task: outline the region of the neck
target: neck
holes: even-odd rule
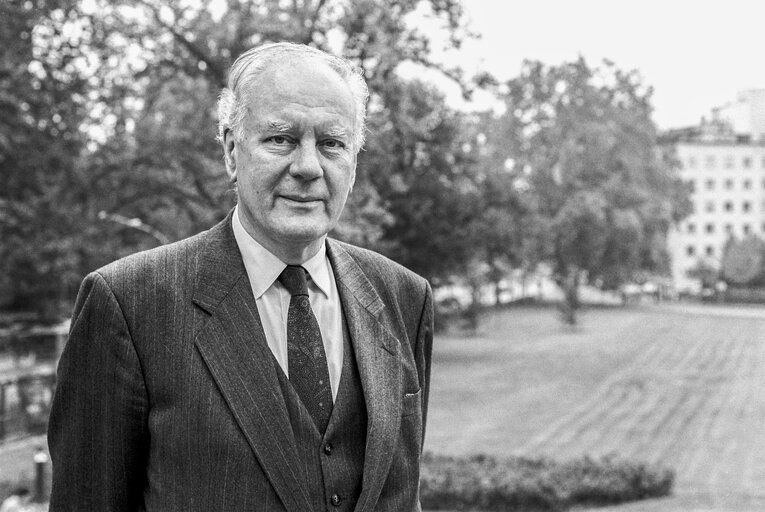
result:
[[[276,241],[264,235],[250,225],[246,215],[242,210],[238,208],[235,214],[245,232],[254,240],[284,263],[291,265],[301,265],[316,255],[319,251],[326,238],[326,235],[317,239],[305,241],[306,240],[286,241],[282,240]]]

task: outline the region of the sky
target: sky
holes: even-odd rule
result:
[[[661,129],[694,125],[713,108],[735,100],[739,90],[765,88],[765,0],[646,0],[636,1],[610,0],[463,0],[469,27],[482,35],[480,39],[468,42],[459,52],[447,53],[436,52],[435,57],[447,64],[459,64],[467,71],[486,70],[503,80],[517,75],[524,59],[540,60],[547,64],[559,64],[583,56],[591,66],[607,58],[622,69],[639,71],[645,84],[653,86],[654,120]],[[459,104],[456,88],[440,82],[452,103]],[[487,105],[485,98],[478,97],[474,105],[456,105],[469,109]],[[423,30],[438,30],[423,20]]]

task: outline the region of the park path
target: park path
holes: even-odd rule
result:
[[[574,457],[586,454],[597,456],[612,453],[673,467],[677,473],[676,493],[690,500],[694,497],[701,503],[719,503],[711,508],[697,508],[692,510],[750,510],[742,505],[720,505],[737,500],[752,504],[752,510],[765,510],[765,309],[700,308],[673,308],[673,313],[696,315],[680,332],[667,327],[666,335],[648,341],[629,364],[613,372],[586,399],[525,443],[516,453],[523,454],[546,454],[561,458]],[[618,510],[654,510],[639,508],[644,504]],[[657,505],[656,510],[671,510]]]
[[[41,448],[47,452],[47,441],[45,435],[37,435],[21,439],[7,441],[0,444],[0,482],[4,481],[9,482],[26,481],[30,481],[34,478],[35,472],[35,467],[33,458],[38,449]]]

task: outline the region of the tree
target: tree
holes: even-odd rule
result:
[[[751,235],[739,240],[730,237],[724,247],[720,271],[726,282],[732,285],[745,286],[757,286],[765,283],[765,243],[755,235]]]
[[[519,76],[509,81],[504,96],[506,111],[501,120],[509,155],[521,169],[541,214],[550,229],[549,259],[557,282],[565,292],[568,322],[575,323],[579,287],[583,280],[598,281],[606,288],[615,288],[641,271],[668,272],[665,238],[670,224],[687,214],[681,201],[686,189],[658,148],[656,128],[651,119],[651,89],[645,86],[637,72],[623,72],[607,61],[599,68],[590,68],[582,57],[578,61],[550,67],[539,62],[526,62]]]
[[[0,121],[0,146],[3,150],[2,232],[4,242],[0,263],[5,281],[17,283],[10,299],[19,306],[39,308],[53,296],[71,298],[83,273],[122,255],[195,233],[221,218],[233,206],[234,194],[227,182],[215,136],[215,101],[233,58],[257,43],[281,40],[295,41],[334,51],[354,60],[365,72],[371,89],[369,110],[370,126],[384,126],[394,98],[389,88],[404,87],[395,70],[405,60],[432,68],[429,39],[406,21],[409,14],[424,6],[445,22],[451,45],[458,46],[465,36],[459,0],[391,0],[276,2],[268,0],[231,0],[212,7],[205,2],[142,0],[106,1],[40,0],[2,4],[4,52],[1,107],[6,115]],[[385,162],[361,156],[356,186],[336,233],[341,238],[373,247],[400,246],[402,240],[383,236],[397,213],[372,179],[388,171]],[[368,138],[372,148],[384,131],[371,130]],[[447,75],[464,83],[458,70],[441,69]],[[392,146],[389,154],[401,154],[405,148]],[[30,98],[14,97],[19,90]]]
[[[369,173],[367,177],[383,199],[392,218],[383,227],[378,248],[411,269],[436,282],[452,274],[465,274],[467,264],[472,258],[475,237],[474,222],[480,213],[477,208],[478,190],[475,183],[471,157],[463,149],[462,129],[464,116],[446,107],[442,95],[434,87],[415,81],[391,80],[382,92],[388,108],[370,117],[370,132],[375,134],[360,157],[359,168]]]
[[[508,157],[507,142],[502,119],[496,119],[491,113],[483,113],[464,128],[471,134],[468,146],[472,151],[476,169],[474,173],[479,192],[476,206],[481,213],[472,227],[475,232],[473,250],[479,259],[485,263],[486,273],[483,278],[494,284],[496,302],[500,300],[500,280],[504,279],[511,270],[520,269],[524,275],[535,270],[548,242],[544,234],[548,231],[542,218],[538,214],[534,196],[528,193],[528,187],[525,178],[513,159]]]
[[[694,266],[687,270],[686,274],[689,278],[698,280],[703,289],[714,289],[720,277],[720,270],[718,269],[710,263],[701,258],[698,258]]]
[[[302,2],[232,1],[213,7],[181,1],[123,0],[116,2],[97,0],[88,12],[83,13],[91,28],[91,51],[98,63],[99,106],[111,115],[113,128],[109,134],[119,148],[132,148],[120,156],[125,188],[135,193],[120,200],[110,212],[137,217],[176,238],[201,230],[230,209],[234,197],[225,180],[215,136],[215,97],[226,82],[226,72],[235,57],[255,44],[285,39],[344,54],[363,69],[371,88],[371,115],[387,107],[379,91],[396,78],[395,70],[402,61],[413,61],[425,66],[438,67],[429,60],[429,40],[406,22],[407,15],[422,6],[429,6],[432,14],[445,20],[454,45],[459,44],[462,12],[458,1],[414,0],[406,1],[382,0],[351,2],[316,0]],[[364,181],[367,173],[362,171],[338,233],[359,243],[374,243],[375,227],[389,218],[378,193]],[[128,185],[139,174],[140,187]],[[448,75],[461,79],[459,73],[444,69]]]
[[[76,157],[83,143],[78,125],[83,117],[83,94],[86,83],[77,70],[78,49],[63,33],[63,26],[71,19],[72,2],[61,0],[33,2],[14,1],[0,4],[0,155],[0,259],[0,306],[40,308],[48,317],[54,315],[58,301],[72,290],[72,273],[78,271],[83,260],[78,250],[81,228],[77,196],[83,189],[71,185],[83,179],[76,165]]]

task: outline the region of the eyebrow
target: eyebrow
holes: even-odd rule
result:
[[[261,129],[266,131],[287,132],[291,131],[295,127],[291,122],[272,120],[261,123]]]
[[[346,129],[339,127],[333,127],[328,129],[325,133],[327,136],[341,138],[348,137],[348,132]]]
[[[261,131],[284,133],[292,132],[295,128],[295,124],[291,122],[282,120],[273,120],[264,121],[259,125]],[[325,128],[320,126],[319,129],[323,131],[324,136],[339,138],[350,138],[350,133],[346,128],[332,124],[331,124]]]

